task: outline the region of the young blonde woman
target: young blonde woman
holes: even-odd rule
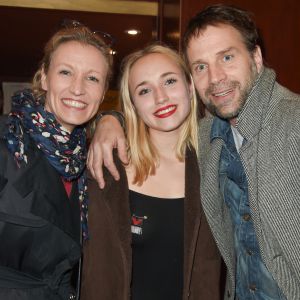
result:
[[[169,48],[161,45],[153,45],[129,55],[124,62],[120,93],[125,120],[128,144],[129,164],[125,166],[119,161],[120,180],[116,182],[109,173],[105,173],[105,188],[100,190],[96,181],[90,178],[89,187],[90,204],[89,217],[90,240],[85,241],[82,289],[82,300],[118,300],[125,299],[140,300],[219,299],[220,257],[211,234],[201,206],[199,187],[199,173],[196,154],[197,146],[197,104],[193,84],[187,68],[178,54]]]

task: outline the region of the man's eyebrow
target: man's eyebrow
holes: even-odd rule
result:
[[[226,53],[232,51],[236,49],[235,47],[231,47],[224,49],[219,51],[219,52],[216,53],[216,56],[224,55]],[[193,66],[201,63],[205,63],[206,62],[202,59],[198,59],[192,63],[191,66]]]
[[[234,50],[237,48],[234,47],[231,47],[227,48],[216,53],[216,55],[221,55]]]

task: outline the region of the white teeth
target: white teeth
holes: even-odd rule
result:
[[[173,106],[166,109],[162,110],[160,110],[160,111],[155,114],[157,115],[161,115],[169,112],[173,110],[174,110],[175,107]]]
[[[87,105],[86,104],[78,101],[72,100],[63,100],[63,103],[69,106],[77,108],[83,108]]]
[[[214,96],[221,97],[219,96],[224,96],[230,93],[231,91],[232,90],[228,91],[227,91],[219,93],[215,93]]]

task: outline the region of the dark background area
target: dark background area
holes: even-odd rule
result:
[[[265,58],[267,65],[275,69],[277,73],[279,82],[295,92],[300,93],[300,2],[296,0],[233,0],[229,1],[207,0],[152,0],[144,1],[138,0],[128,1],[124,0],[107,2],[105,3],[118,3],[128,8],[133,3],[148,3],[157,5],[157,14],[147,14],[147,10],[140,14],[131,13],[129,8],[126,13],[111,13],[49,9],[10,7],[2,3],[11,3],[16,1],[0,0],[0,100],[2,100],[2,82],[30,82],[33,75],[42,57],[42,53],[45,43],[49,38],[59,27],[63,19],[76,19],[96,31],[98,30],[107,32],[116,38],[114,64],[114,76],[111,86],[112,93],[108,93],[107,98],[115,101],[117,96],[119,68],[121,60],[129,53],[144,46],[154,40],[160,40],[169,44],[174,47],[179,49],[180,39],[189,19],[199,11],[208,5],[221,2],[235,5],[252,12],[263,38],[265,47]],[[136,36],[130,36],[124,31],[134,27],[142,32]],[[89,11],[88,3],[96,3],[88,0],[82,1],[81,5],[86,5]],[[0,113],[2,112],[0,101]]]

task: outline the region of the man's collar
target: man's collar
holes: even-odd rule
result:
[[[226,138],[226,136],[228,132],[229,129],[230,131],[230,126],[229,122],[225,120],[218,117],[214,117],[212,125],[210,137],[210,139],[211,143],[213,139],[218,138],[222,138],[224,141]]]
[[[276,76],[274,71],[268,68],[264,67],[258,78],[255,83],[252,90],[249,95],[243,108],[238,117],[236,126],[241,135],[248,140],[252,137],[256,135],[260,129],[263,121],[266,115],[272,95],[274,85],[276,81]]]

